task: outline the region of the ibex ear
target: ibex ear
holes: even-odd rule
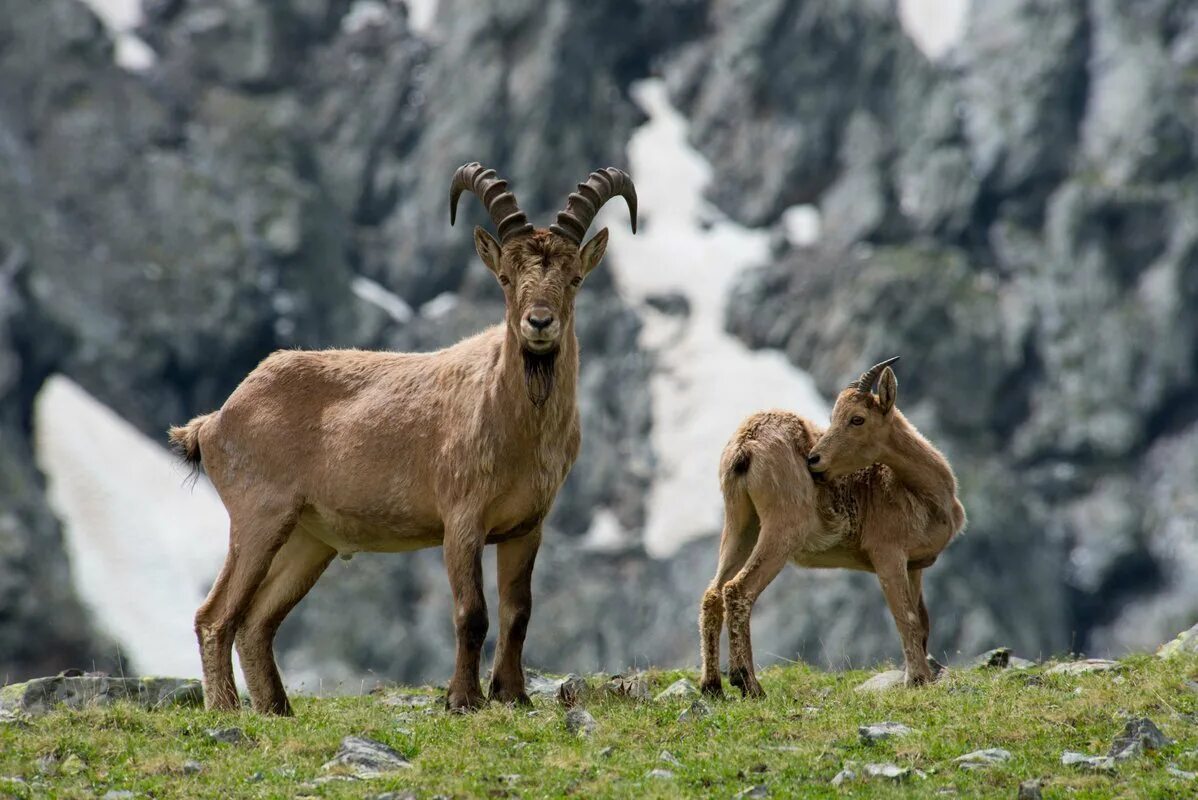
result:
[[[474,240],[477,254],[486,266],[495,274],[499,275],[500,257],[500,246],[488,232],[480,226],[475,226],[474,231]]]
[[[878,383],[878,394],[882,413],[885,414],[889,413],[895,404],[897,396],[897,380],[894,372],[890,367],[886,367],[883,371]]]
[[[584,277],[599,264],[605,253],[608,240],[608,230],[603,228],[581,248],[579,255],[582,266],[582,273]]]

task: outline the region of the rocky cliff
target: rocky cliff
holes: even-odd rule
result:
[[[938,652],[1008,643],[1027,653],[1119,648],[1159,640],[1198,613],[1198,590],[1182,576],[1198,566],[1198,236],[1194,164],[1198,127],[1198,16],[1186,2],[995,0],[975,4],[964,40],[947,59],[932,63],[907,38],[888,0],[675,0],[440,2],[432,29],[413,29],[403,3],[148,0],[139,33],[156,57],[137,73],[115,65],[109,32],[76,0],[6,0],[0,20],[0,647],[0,668],[14,677],[97,660],[113,651],[73,595],[58,528],[31,462],[30,409],[45,377],[63,372],[149,435],[218,405],[246,372],[273,348],[343,346],[432,349],[499,318],[501,298],[473,255],[467,230],[483,218],[475,206],[451,229],[443,208],[448,174],[466,159],[501,165],[528,211],[543,222],[592,166],[626,163],[625,144],[645,118],[631,91],[636,80],[661,77],[713,173],[708,198],[735,223],[776,231],[773,257],[735,288],[726,326],[750,347],[779,349],[829,395],[871,359],[901,351],[900,403],[956,464],[971,519],[969,532],[928,575]],[[559,499],[539,567],[529,658],[544,665],[591,669],[694,660],[696,600],[715,562],[711,539],[686,543],[670,558],[650,559],[637,544],[606,554],[580,545],[600,506],[636,538],[655,468],[649,383],[655,353],[642,342],[643,313],[601,269],[579,297],[584,452]],[[297,676],[441,678],[451,659],[448,595],[437,552],[337,563],[283,631],[284,662]],[[832,663],[897,654],[897,640],[870,576],[787,574],[761,601],[759,652]],[[817,207],[823,226],[816,246],[792,246],[782,234],[784,212],[799,203]]]

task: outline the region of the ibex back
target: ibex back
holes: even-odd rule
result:
[[[486,702],[479,683],[481,649],[489,626],[482,585],[483,545],[496,543],[501,620],[489,697],[506,702],[527,703],[521,653],[531,609],[531,575],[546,515],[580,448],[576,390],[579,361],[573,314],[576,291],[605,253],[606,229],[582,246],[583,236],[602,204],[623,195],[636,228],[636,194],[628,175],[610,168],[592,173],[549,229],[535,229],[496,173],[476,163],[458,168],[450,185],[451,224],[463,190],[480,196],[498,230],[499,242],[480,227],[473,232],[478,255],[499,281],[507,303],[504,322],[442,351],[420,354],[336,350],[276,352],[262,362],[218,410],[170,431],[171,440],[189,462],[206,470],[228,511],[231,522],[228,558],[194,621],[202,658],[206,706],[228,710],[239,706],[230,654],[235,641],[254,709],[288,715],[290,707],[273,655],[273,638],[283,619],[311,588],[335,555],[361,551],[396,552],[442,545],[454,602],[457,652],[446,703],[451,710],[474,708]]]

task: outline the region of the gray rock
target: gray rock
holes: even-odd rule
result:
[[[1074,751],[1065,751],[1062,756],[1061,763],[1067,766],[1077,766],[1096,771],[1113,771],[1115,767],[1115,762],[1113,758],[1106,756],[1090,756]]]
[[[830,781],[831,785],[839,787],[845,783],[857,779],[858,775],[857,771],[853,768],[845,767],[836,774]]]
[[[588,696],[590,691],[587,681],[578,675],[571,674],[566,677],[558,688],[557,697],[559,703],[568,708],[583,702]]]
[[[1060,674],[1074,676],[1093,673],[1116,671],[1122,669],[1123,665],[1114,660],[1094,658],[1057,664],[1047,669],[1045,673],[1051,675]]]
[[[1009,751],[999,748],[989,748],[971,752],[955,758],[954,762],[964,769],[982,769],[1001,764],[1010,760],[1013,756]]]
[[[343,739],[337,752],[333,758],[322,766],[323,771],[341,767],[348,767],[354,776],[360,778],[368,778],[412,767],[411,762],[396,750],[380,742],[362,737],[348,736]]]
[[[680,678],[673,683],[655,697],[656,702],[668,701],[678,699],[689,700],[702,696],[699,691],[692,681],[686,678]]]
[[[1107,755],[1117,760],[1124,760],[1142,755],[1147,752],[1160,749],[1172,744],[1172,740],[1165,736],[1155,724],[1149,718],[1137,718],[1129,721],[1120,735],[1115,738]]]
[[[752,799],[765,798],[769,796],[769,792],[768,787],[764,784],[758,784],[742,790],[733,797],[747,800]]]
[[[1041,780],[1027,780],[1021,782],[1018,787],[1017,800],[1041,800],[1042,797]]]
[[[440,704],[440,698],[430,694],[424,694],[402,691],[384,693],[380,701],[383,705],[401,708],[426,708]]]
[[[1034,666],[1035,662],[1015,656],[1012,650],[1006,647],[999,647],[982,653],[974,660],[973,665],[978,668],[1017,669],[1026,669]]]
[[[702,698],[695,698],[688,707],[679,714],[678,719],[679,723],[686,723],[696,721],[711,715],[711,708]]]
[[[1195,772],[1182,770],[1172,765],[1170,765],[1165,768],[1169,774],[1181,779],[1191,781],[1198,780],[1198,772]]]
[[[387,792],[370,796],[368,800],[418,800],[418,796],[416,792],[412,790],[405,790],[401,791]]]
[[[638,673],[629,676],[615,675],[604,686],[604,692],[611,696],[630,699],[640,702],[646,702],[652,698],[647,680],[642,674]]]
[[[212,728],[205,731],[206,737],[211,741],[224,744],[239,744],[248,740],[243,730],[237,727],[225,727],[221,728]]]
[[[1184,631],[1172,640],[1162,645],[1157,651],[1157,655],[1162,658],[1168,658],[1187,653],[1198,653],[1198,623],[1188,630]]]
[[[193,760],[185,760],[182,765],[182,773],[190,775],[197,774],[203,771],[203,766],[199,761]]]
[[[109,790],[102,796],[102,800],[131,800],[137,796],[135,792],[128,790]]]
[[[646,773],[647,777],[656,779],[671,780],[675,777],[672,771],[660,768],[655,768]]]
[[[894,737],[903,737],[915,732],[912,728],[901,723],[887,721],[858,727],[858,731],[862,744],[871,744]]]
[[[663,750],[659,755],[659,761],[662,761],[674,766],[681,766],[681,762],[671,753],[667,750]]]
[[[567,711],[565,717],[565,728],[569,733],[584,737],[588,737],[593,734],[597,727],[597,723],[594,717],[586,710],[576,706]]]
[[[889,670],[877,674],[855,687],[855,691],[862,692],[878,692],[904,686],[906,677],[904,670]]]
[[[38,716],[58,707],[78,709],[90,706],[107,706],[116,702],[127,701],[149,709],[171,706],[203,706],[202,686],[198,680],[174,678],[144,678],[76,677],[54,676],[0,687],[0,710]]]

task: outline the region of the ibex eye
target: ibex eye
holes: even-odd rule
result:
[[[865,420],[862,416],[854,416],[850,421],[852,425],[859,426],[864,424]]]
[[[577,287],[581,284],[582,280],[582,276],[575,276],[571,281],[571,286]]]
[[[500,275],[499,280],[502,285],[506,286],[510,285],[510,279],[505,275]]]

